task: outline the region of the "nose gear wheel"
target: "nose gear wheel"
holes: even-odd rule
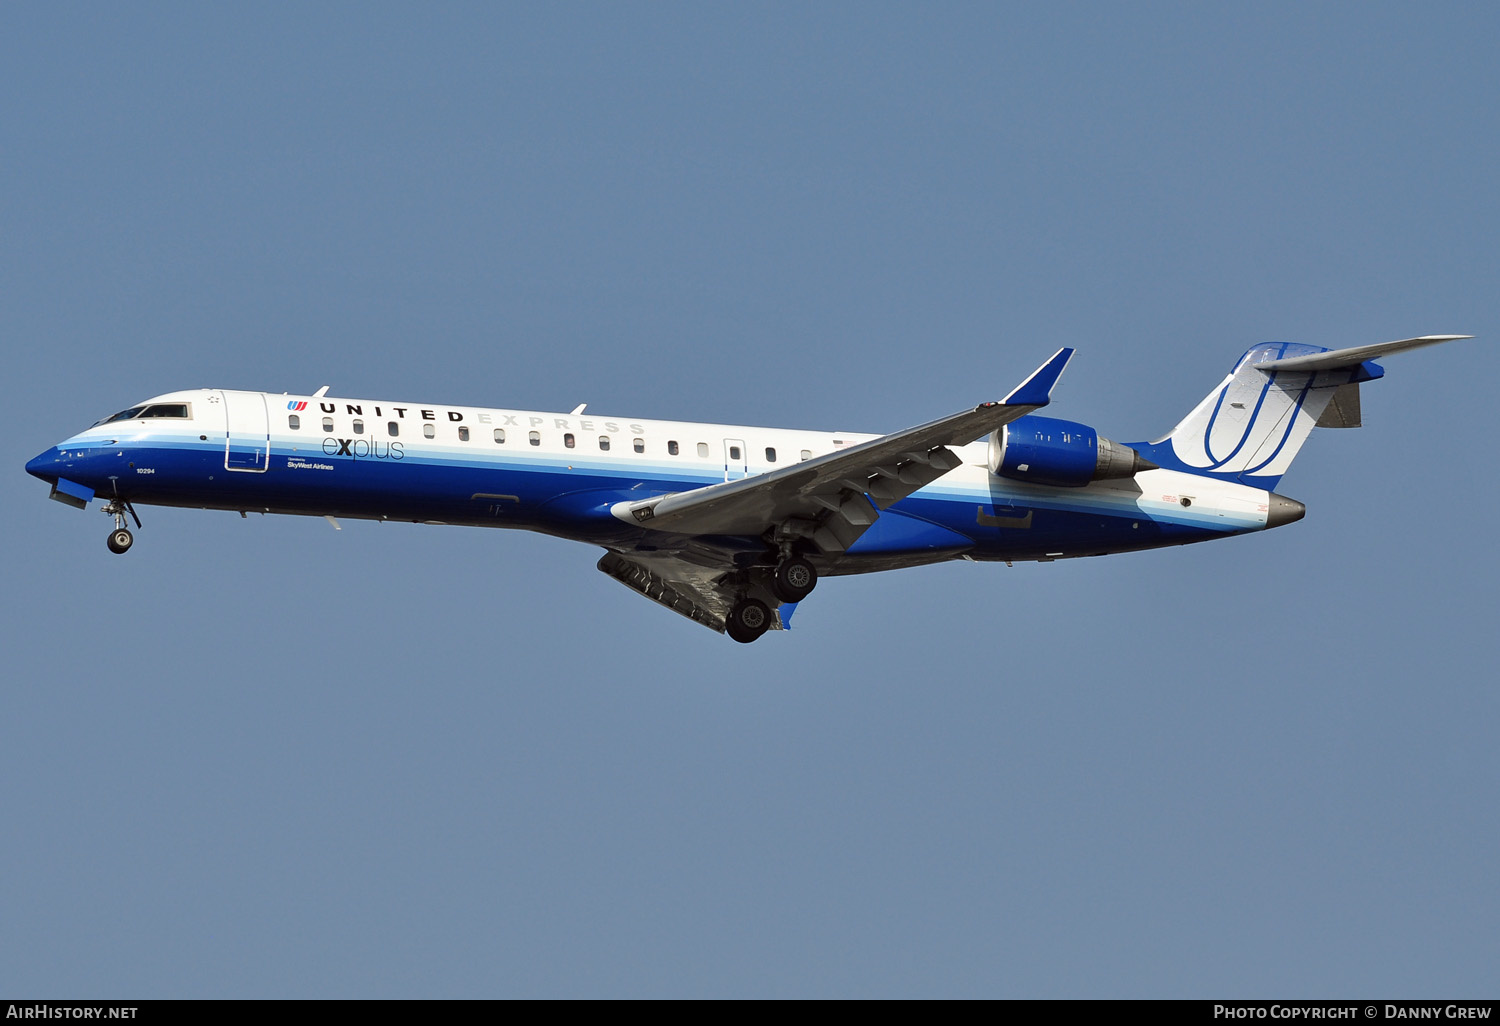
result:
[[[107,546],[112,553],[121,554],[127,552],[133,544],[133,535],[126,525],[125,516],[127,512],[134,521],[137,528],[141,527],[140,519],[130,502],[120,498],[114,498],[102,507],[102,511],[114,518],[115,526],[107,538]]]

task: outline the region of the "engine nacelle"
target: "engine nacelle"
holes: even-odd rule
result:
[[[1158,468],[1133,449],[1099,436],[1093,428],[1078,423],[1028,415],[1002,427],[991,435],[989,445],[989,469],[997,476],[1036,484],[1067,487],[1082,487],[1095,480],[1131,477],[1139,471]]]

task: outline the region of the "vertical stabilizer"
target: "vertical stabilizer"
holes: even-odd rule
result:
[[[1143,455],[1164,467],[1204,474],[1272,490],[1337,395],[1349,396],[1345,389],[1382,375],[1374,364],[1362,363],[1325,370],[1266,369],[1263,365],[1286,358],[1329,352],[1323,348],[1291,343],[1267,343],[1249,349],[1219,386],[1209,394],[1164,438],[1139,449]],[[1344,420],[1341,402],[1334,416]]]
[[[1336,350],[1287,342],[1265,343],[1247,350],[1227,377],[1163,439],[1134,446],[1143,456],[1163,467],[1216,477],[1273,491],[1315,426],[1357,428],[1360,424],[1359,384],[1383,377],[1384,371],[1372,358],[1469,337],[1460,335],[1432,335],[1386,343]]]

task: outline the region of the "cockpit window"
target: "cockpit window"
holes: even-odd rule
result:
[[[154,418],[163,418],[186,419],[190,417],[188,403],[168,403],[166,404],[154,404],[147,406],[143,412],[139,415],[141,419]]]
[[[101,424],[112,423],[137,417],[146,408],[143,406],[136,406],[107,417],[97,423]]]
[[[163,418],[180,419],[191,419],[190,404],[184,403],[160,403],[133,407],[101,420],[97,424],[104,424],[133,419]]]

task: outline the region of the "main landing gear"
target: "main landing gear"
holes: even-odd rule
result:
[[[768,581],[761,577],[759,587],[764,588],[769,584],[769,590],[780,603],[790,604],[802,601],[812,592],[817,582],[817,571],[811,562],[799,556],[788,555],[777,564]],[[730,610],[725,623],[726,632],[734,641],[746,644],[756,641],[772,626],[774,615],[767,603],[748,594],[743,594]]]
[[[775,570],[773,580],[773,589],[780,600],[789,603],[800,602],[812,592],[817,582],[817,571],[808,560],[798,556],[791,556],[780,563]]]
[[[133,536],[126,526],[125,514],[128,511],[138,530],[142,524],[133,507],[126,500],[115,498],[101,508],[103,512],[114,517],[115,526],[107,538],[107,546],[112,553],[121,554],[126,552],[133,546]]]
[[[747,644],[759,639],[771,626],[772,613],[766,604],[755,598],[743,598],[732,607],[726,621],[726,633],[736,642]]]

